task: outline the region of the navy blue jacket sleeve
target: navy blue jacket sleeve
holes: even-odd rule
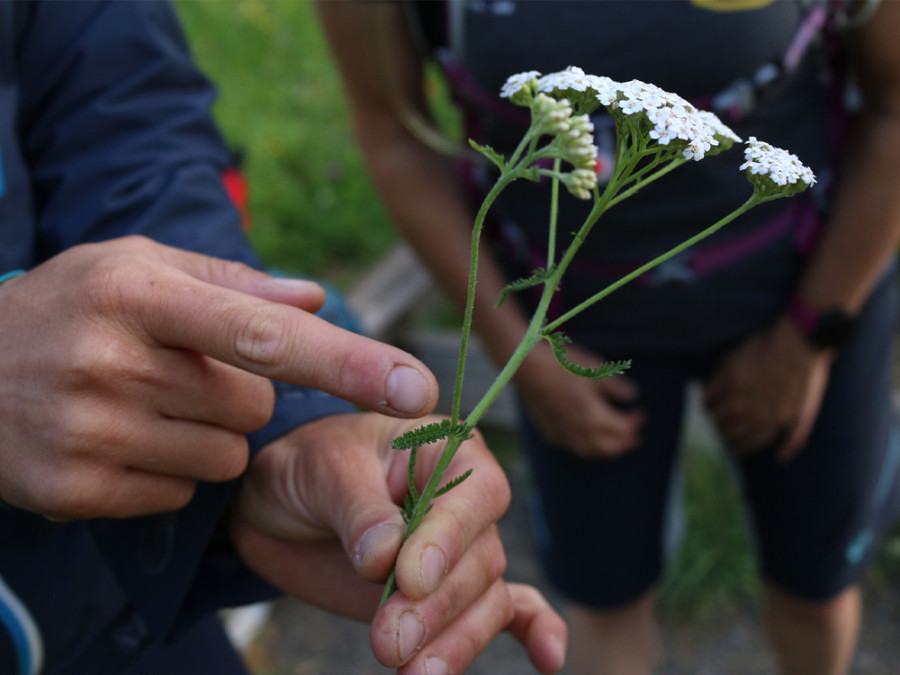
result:
[[[240,216],[229,200],[220,179],[228,156],[209,112],[215,90],[193,65],[172,8],[164,2],[36,2],[0,5],[0,22],[12,21],[15,44],[0,45],[0,51],[13,55],[17,71],[17,153],[28,176],[10,175],[7,163],[6,185],[28,185],[30,222],[18,238],[31,237],[31,252],[14,261],[19,268],[34,265],[76,244],[136,233],[179,247],[259,266],[240,227]],[[13,596],[34,618],[30,638],[43,638],[43,662],[50,670],[106,672],[150,640],[165,640],[211,608],[251,601],[270,591],[225,550],[214,554],[209,544],[235,487],[231,484],[200,484],[194,501],[177,513],[130,520],[54,524],[27,513],[0,511],[0,622],[8,634],[0,630],[0,672],[17,672],[21,666],[23,638],[17,641],[3,615],[3,597]],[[250,437],[252,452],[306,421],[353,409],[348,404],[315,391],[277,383],[277,406],[271,424]],[[0,35],[10,35],[9,25],[0,27]],[[79,577],[64,574],[74,568]]]

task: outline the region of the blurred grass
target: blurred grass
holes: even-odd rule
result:
[[[397,237],[374,191],[353,138],[337,71],[319,29],[312,4],[306,0],[232,0],[225,2],[177,1],[177,6],[196,59],[203,71],[218,85],[221,94],[214,111],[230,145],[244,153],[244,169],[251,185],[250,205],[253,221],[249,235],[263,259],[270,265],[291,272],[320,277],[345,287],[357,272],[377,260]]]
[[[660,588],[662,611],[683,621],[701,622],[737,609],[741,605],[757,605],[760,598],[760,589],[739,491],[726,460],[718,449],[693,446],[686,448],[683,463],[684,502],[683,506],[684,528],[682,541],[666,569]]]

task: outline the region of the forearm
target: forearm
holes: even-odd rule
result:
[[[838,307],[856,314],[877,282],[888,262],[894,257],[900,238],[900,193],[896,188],[896,180],[900,173],[900,117],[882,112],[872,112],[858,130],[841,172],[830,219],[797,290],[797,295],[812,307],[820,309]]]
[[[900,194],[896,186],[900,170],[900,52],[897,48],[896,35],[900,27],[900,2],[880,4],[875,16],[858,29],[854,36],[854,61],[863,95],[864,108],[838,171],[838,180],[830,222],[798,288],[798,295],[814,308],[840,307],[855,313],[862,306],[900,242]]]

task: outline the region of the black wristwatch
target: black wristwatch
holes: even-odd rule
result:
[[[817,311],[810,307],[799,298],[794,296],[789,303],[787,313],[810,344],[817,349],[839,349],[846,344],[854,332],[857,322],[856,317],[844,310],[839,308]]]

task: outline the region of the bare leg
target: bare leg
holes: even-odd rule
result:
[[[818,603],[809,602],[788,594],[771,584],[766,584],[767,602],[764,615],[767,629],[777,654],[783,675],[844,675],[848,672],[856,648],[861,619],[861,595],[859,587],[853,586],[846,589],[832,599]]]
[[[656,622],[656,591],[650,591],[634,602],[611,610],[598,610],[581,606],[573,606],[568,613],[570,654],[567,660],[572,671],[580,675],[651,675],[658,659],[658,632]]]

